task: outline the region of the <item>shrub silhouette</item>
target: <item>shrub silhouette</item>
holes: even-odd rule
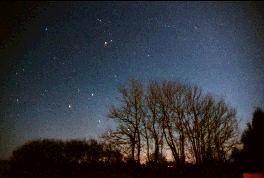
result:
[[[55,173],[59,171],[59,168],[64,161],[63,156],[63,142],[59,141],[52,140],[48,140],[44,140],[30,141],[23,145],[13,152],[13,154],[11,160],[11,172],[19,174],[23,173],[24,175],[31,176],[36,175],[34,174],[39,173],[46,174]]]
[[[45,140],[38,140],[30,141],[21,146],[14,151],[11,160],[11,177],[20,177],[18,176],[27,177],[39,177],[51,175],[69,175],[73,172],[79,171],[86,168],[98,168],[104,165],[110,165],[119,163],[122,161],[122,157],[121,153],[117,150],[112,148],[108,145],[101,143],[99,143],[95,140],[82,141],[80,140],[72,140],[64,142],[57,140],[43,139]]]

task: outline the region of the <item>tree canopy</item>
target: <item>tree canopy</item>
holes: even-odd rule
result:
[[[107,140],[124,147],[126,154],[133,160],[140,162],[140,159],[145,158],[149,161],[159,162],[160,155],[169,150],[176,164],[184,164],[187,159],[191,160],[199,164],[207,162],[211,160],[225,161],[229,152],[237,142],[238,128],[235,109],[226,104],[223,99],[216,99],[212,96],[203,92],[201,88],[194,86],[171,81],[165,81],[161,82],[151,81],[145,86],[139,80],[130,80],[127,85],[120,87],[119,91],[120,95],[119,100],[119,105],[110,107],[109,117],[115,120],[118,125],[117,129],[111,132],[107,136]]]
[[[264,143],[263,139],[264,131],[264,112],[261,108],[257,108],[253,114],[252,122],[247,124],[247,127],[243,133],[241,139],[242,144],[243,142],[243,149],[241,153],[242,158],[242,163],[245,169],[249,171],[256,171],[256,170],[260,171],[264,171]]]

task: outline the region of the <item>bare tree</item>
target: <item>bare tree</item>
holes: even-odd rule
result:
[[[149,82],[145,94],[142,83],[136,80],[131,80],[128,86],[120,88],[121,98],[119,98],[121,104],[117,107],[112,107],[110,111],[109,117],[116,119],[118,123],[118,129],[112,133],[110,137],[117,143],[128,146],[131,158],[140,162],[140,158],[142,147],[146,152],[147,161],[151,160],[158,163],[164,146],[170,150],[174,159],[177,164],[184,164],[186,160],[186,155],[192,155],[192,159],[198,164],[202,163],[209,160],[216,160],[225,161],[229,151],[236,142],[237,131],[238,129],[237,122],[235,117],[236,111],[225,103],[224,100],[216,100],[211,95],[203,94],[202,89],[196,86],[188,85],[170,81],[164,81],[160,83],[153,81]]]
[[[186,134],[191,145],[193,156],[198,164],[202,163],[207,159],[215,159],[223,161],[226,157],[227,153],[236,142],[237,126],[237,122],[235,117],[236,113],[234,109],[225,104],[224,100],[215,101],[212,96],[208,95],[203,95],[201,89],[195,86],[188,86],[188,92],[186,96],[186,116],[184,120],[185,124]]]
[[[142,141],[145,141],[145,145],[144,144],[143,142],[143,147],[145,146],[146,151],[147,161],[148,163],[151,159],[150,155],[151,156],[150,150],[151,148],[151,134],[149,130],[150,124],[148,119],[147,121],[147,117],[143,117],[145,118],[142,121],[142,131],[144,131],[140,134],[142,134],[142,138],[145,139]]]
[[[132,160],[135,160],[140,163],[141,141],[141,123],[144,117],[143,105],[144,93],[143,87],[141,82],[137,80],[130,80],[128,86],[120,87],[119,91],[122,96],[118,99],[121,103],[121,107],[117,107],[113,106],[110,111],[109,116],[110,118],[114,118],[119,123],[117,132],[113,135],[120,140],[123,140],[122,143],[129,144],[131,153],[130,155]],[[135,158],[135,152],[136,153],[136,160]]]
[[[165,81],[160,84],[161,92],[159,103],[160,109],[162,116],[161,118],[162,128],[165,140],[170,149],[174,159],[178,164],[184,164],[185,160],[185,151],[186,139],[185,132],[183,124],[184,114],[185,110],[184,105],[185,100],[184,99],[186,88],[185,86],[175,82],[167,81]]]
[[[157,82],[156,84],[154,81],[149,83],[147,94],[145,99],[146,99],[147,110],[148,110],[146,119],[147,121],[147,131],[149,131],[149,136],[148,140],[153,140],[154,148],[154,152],[152,160],[155,162],[158,162],[160,153],[162,148],[161,148],[163,141],[163,137],[162,128],[160,122],[161,118],[160,109],[159,105],[160,89]],[[149,154],[148,157],[149,159]]]

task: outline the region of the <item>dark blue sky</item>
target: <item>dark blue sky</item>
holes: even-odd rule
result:
[[[236,108],[238,113],[237,117],[241,122],[241,128],[250,119],[255,107],[264,107],[264,24],[263,3],[237,2],[93,2],[59,2],[54,3],[37,2],[24,2],[8,3],[1,3],[0,38],[1,81],[0,96],[0,159],[7,159],[14,148],[30,139],[39,138],[62,138],[62,139],[95,137],[100,134],[107,128],[113,128],[114,124],[106,117],[109,105],[115,103],[117,95],[117,87],[131,78],[135,78],[146,81],[150,79],[159,80],[178,80],[199,85],[206,91],[225,99],[227,103]]]

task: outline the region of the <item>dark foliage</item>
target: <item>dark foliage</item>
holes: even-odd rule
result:
[[[242,142],[244,146],[242,151],[240,152],[242,153],[236,153],[239,160],[242,164],[242,169],[247,172],[251,172],[260,171],[264,172],[264,138],[263,140],[264,132],[264,112],[262,109],[258,108],[259,109],[256,109],[253,115],[252,122],[247,124],[247,128],[246,129],[243,133],[241,138],[241,142]]]
[[[66,141],[66,142],[55,140],[51,140],[46,139],[42,140],[36,140],[28,142],[23,145],[14,151],[10,162],[11,166],[10,171],[10,177],[43,177],[60,175],[64,176],[71,176],[73,172],[79,172],[83,170],[96,169],[108,166],[116,166],[122,162],[122,156],[117,149],[112,149],[107,145],[99,143],[95,140],[83,141],[78,140]]]
[[[154,162],[150,162],[147,164],[140,164],[133,160],[122,161],[122,156],[118,150],[113,148],[109,145],[93,140],[86,141],[74,140],[65,142],[57,140],[45,140],[39,140],[31,141],[23,145],[14,151],[10,163],[9,174],[5,174],[5,177],[51,177],[122,177],[126,178],[133,177],[179,177],[177,178],[186,177],[239,177],[239,173],[234,166],[236,164],[215,162],[208,165],[202,165],[188,164],[177,166],[172,162],[167,162],[164,156],[160,155],[160,159],[159,163]]]
[[[177,167],[173,162],[167,162],[165,158],[160,154],[160,163],[150,163],[142,165],[137,163],[135,160],[130,160],[122,161],[122,156],[118,150],[114,149],[110,146],[102,143],[99,143],[95,140],[84,141],[74,140],[65,142],[56,140],[49,140],[46,139],[40,140],[31,141],[23,145],[14,151],[10,163],[9,175],[5,177],[85,177],[122,177],[126,178],[131,177],[193,177],[239,177],[239,173],[235,168],[233,163],[225,163],[225,164],[218,162],[208,165],[185,164]]]
[[[9,168],[10,170],[10,165],[8,160],[0,160],[0,177],[2,178],[3,177],[7,177],[8,176]]]

